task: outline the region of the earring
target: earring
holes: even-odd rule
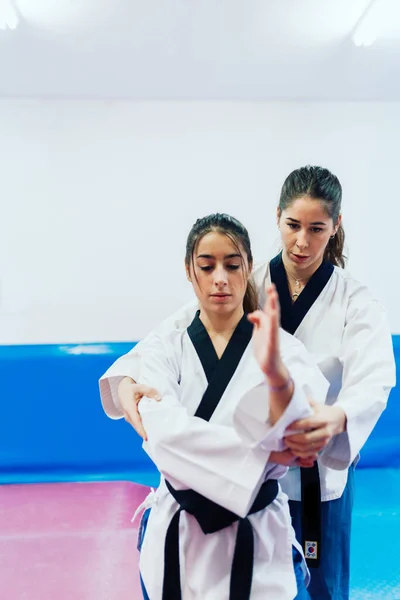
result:
[[[335,235],[334,233],[331,237],[330,235],[330,239],[334,239]]]

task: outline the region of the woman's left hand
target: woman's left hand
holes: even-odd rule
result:
[[[313,415],[304,419],[299,420],[291,424],[287,431],[285,438],[285,444],[292,452],[296,456],[300,458],[307,458],[312,455],[323,450],[327,446],[334,436],[343,432],[346,428],[346,415],[342,408],[338,407],[321,404],[309,401],[314,411]],[[290,434],[291,430],[295,432],[299,430],[303,432]]]

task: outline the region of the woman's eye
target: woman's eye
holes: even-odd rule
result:
[[[287,224],[291,229],[295,229],[299,226],[297,224],[293,223],[287,223]]]
[[[315,233],[318,233],[324,230],[322,228],[314,227],[315,228],[311,228],[311,231]]]
[[[203,271],[210,271],[212,268],[212,266],[208,265],[206,266],[199,266],[199,268]]]
[[[240,267],[240,265],[236,265],[232,264],[233,265],[227,265],[227,268],[230,270],[238,270]]]

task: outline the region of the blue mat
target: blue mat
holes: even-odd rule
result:
[[[356,484],[355,507],[353,515],[352,549],[351,560],[351,600],[400,600],[400,469],[356,469]]]
[[[104,415],[99,398],[98,379],[115,359],[133,347],[131,343],[63,345],[0,346],[1,415],[0,424],[0,482],[48,481],[103,478],[122,479],[132,472],[139,473],[144,479],[155,470],[152,464],[141,448],[141,442],[125,422],[113,422]],[[389,399],[389,404],[363,450],[359,468],[400,467],[400,391],[394,388]],[[400,356],[400,336],[393,336],[395,355]]]

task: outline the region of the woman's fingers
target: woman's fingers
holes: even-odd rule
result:
[[[275,353],[279,353],[279,341],[280,309],[279,299],[274,283],[266,289],[267,296],[264,308],[264,313],[267,317],[269,322],[269,329],[270,335],[269,335],[271,347],[271,352]]]
[[[262,315],[262,311],[258,310],[257,310],[252,313],[248,314],[248,317],[247,317],[250,322],[257,327],[260,327],[261,323]]]
[[[282,451],[272,451],[269,456],[268,461],[276,464],[280,464],[286,466],[290,466],[295,464],[297,459],[289,449]]]
[[[297,459],[296,464],[301,467],[304,468],[308,468],[312,467],[317,459],[317,456],[314,457],[316,458],[305,459],[301,458]]]
[[[285,439],[285,442],[288,447],[295,455],[300,456],[308,455],[314,453],[318,453],[326,447],[327,443],[323,441],[317,442],[313,442],[306,444],[299,444],[289,443],[287,439]]]
[[[296,452],[292,450],[293,455],[298,459],[305,459],[305,460],[314,462],[318,457],[318,453],[316,452],[308,451],[300,452],[302,451]]]
[[[154,388],[144,384],[132,384],[132,389],[134,394],[135,400],[136,398],[138,402],[144,396],[148,398],[153,399],[157,401],[161,401],[161,396],[158,391]]]
[[[129,395],[123,391],[122,396],[120,399],[125,420],[133,427],[140,437],[146,441],[147,441],[147,435],[142,423],[142,420],[139,412],[138,405],[141,399],[145,397],[158,401],[161,401],[161,396],[158,391],[154,388],[144,384],[130,383]]]
[[[124,410],[124,417],[127,422],[132,426],[141,438],[147,441],[147,435],[142,423],[142,419],[138,410],[138,406],[136,403],[128,410]]]
[[[327,428],[321,428],[305,433],[299,433],[285,436],[285,443],[293,452],[297,454],[300,452],[318,452],[327,446],[332,437],[326,429]]]
[[[279,320],[280,316],[280,308],[279,297],[275,286],[276,285],[272,284],[267,287],[266,292],[266,298],[263,311],[267,314],[275,313],[278,317]]]
[[[305,445],[293,444],[294,443],[289,444],[287,440],[284,441],[293,454],[299,457],[309,456],[313,454],[318,453],[323,450],[327,446],[326,442],[315,442],[309,443]]]

